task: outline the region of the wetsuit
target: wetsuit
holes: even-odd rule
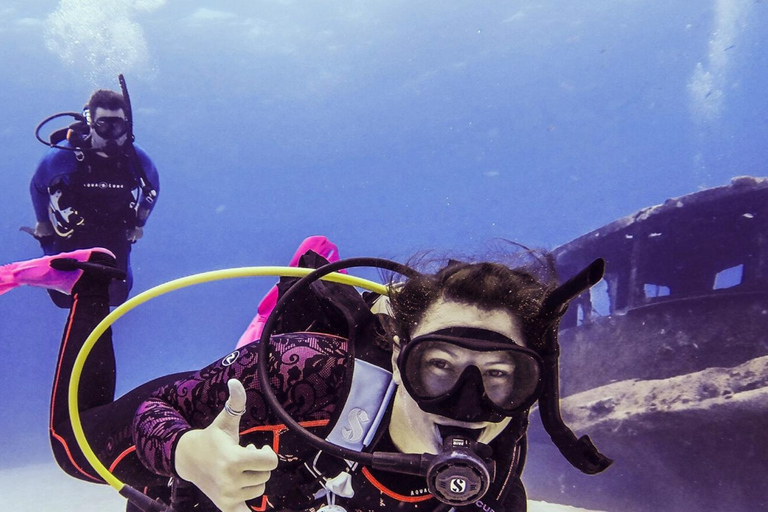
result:
[[[232,377],[241,380],[247,392],[247,411],[241,419],[241,444],[271,445],[281,461],[267,483],[265,495],[249,502],[252,510],[314,511],[326,503],[326,498],[314,498],[321,489],[316,471],[321,470],[330,479],[346,467],[342,461],[326,455],[317,458],[317,451],[284,427],[265,403],[256,374],[257,348],[255,343],[241,348],[201,370],[164,377],[133,390],[114,402],[114,359],[110,331],[106,331],[87,360],[80,386],[81,419],[88,439],[101,461],[121,480],[153,496],[169,499],[168,481],[172,478],[177,510],[211,511],[215,508],[200,491],[175,476],[173,454],[178,437],[191,428],[205,428],[220,413],[228,397],[227,381]],[[290,414],[323,438],[336,420],[351,384],[353,359],[348,339],[332,333],[295,332],[272,335],[269,366],[276,395]],[[80,452],[72,437],[66,406],[66,390],[74,359],[88,333],[109,312],[106,283],[86,275],[75,287],[72,306],[65,331],[53,391],[51,418],[51,439],[57,462],[71,475],[88,481],[101,481]],[[349,511],[433,511],[440,503],[426,492],[426,481],[421,477],[389,473],[358,466],[350,470],[355,497],[335,499]],[[525,494],[519,478],[524,460],[526,417],[521,416],[491,443],[497,463],[496,480],[482,501],[460,509],[514,512],[526,511]],[[373,444],[377,451],[397,451],[388,436],[385,418]],[[320,285],[352,290],[343,285]],[[313,322],[323,330],[328,323]],[[316,461],[310,470],[304,461]],[[356,350],[357,357],[366,350]]]
[[[138,227],[143,227],[155,204],[156,196],[148,201],[139,183],[139,172],[133,158],[125,154],[107,158],[88,151],[81,153],[83,160],[79,162],[75,151],[52,148],[46,154],[38,166],[29,186],[37,222],[52,225],[54,233],[39,240],[45,255],[93,247],[105,247],[117,256],[118,266],[128,274],[126,281],[113,281],[110,292],[112,306],[118,305],[125,301],[132,286],[130,262],[131,243],[126,236],[128,232]],[[147,179],[157,195],[159,191],[158,174],[154,164],[144,151],[136,145],[136,152]],[[70,297],[56,292],[50,292],[54,301],[59,307],[68,308],[71,301]],[[72,147],[65,140],[62,145]]]

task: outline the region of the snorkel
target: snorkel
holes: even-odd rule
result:
[[[135,137],[133,129],[133,122],[132,107],[125,79],[123,75],[119,73],[118,79],[126,106],[126,117],[128,122],[127,143],[128,152],[133,161],[138,174],[139,184],[142,190],[144,201],[149,204],[153,203],[157,195],[157,191],[149,181],[140,159],[134,145]],[[140,219],[143,225],[143,219]]]
[[[614,461],[601,454],[587,435],[577,438],[561,417],[559,403],[559,357],[560,349],[558,339],[559,323],[568,306],[570,301],[596,284],[602,279],[605,269],[605,261],[598,258],[580,272],[551,292],[546,298],[539,314],[540,321],[544,327],[544,348],[541,354],[545,364],[544,379],[544,388],[538,402],[542,424],[553,442],[569,463],[586,474],[596,474],[608,468]]]

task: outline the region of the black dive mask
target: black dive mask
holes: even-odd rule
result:
[[[541,392],[543,364],[537,353],[519,345],[509,338],[499,333],[483,329],[462,327],[453,327],[416,337],[404,346],[397,361],[404,387],[422,409],[426,412],[465,422],[500,421],[530,407],[538,398]]]
[[[101,137],[108,140],[114,140],[118,139],[127,133],[129,129],[129,124],[127,120],[121,117],[111,116],[104,116],[106,117],[101,117],[92,123],[93,130]]]

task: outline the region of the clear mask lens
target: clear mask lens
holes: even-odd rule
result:
[[[101,137],[105,139],[117,139],[128,133],[128,121],[120,117],[99,117],[93,124],[94,131]]]
[[[528,403],[537,392],[541,375],[541,367],[538,357],[530,350],[514,345],[478,350],[471,349],[448,341],[432,340],[422,340],[411,347],[402,365],[410,390],[418,400],[431,400],[454,394],[459,386],[469,385],[469,381],[475,381],[478,372],[482,381],[482,394],[499,409],[511,412]]]

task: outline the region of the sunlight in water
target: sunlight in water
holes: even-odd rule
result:
[[[49,49],[56,54],[67,64],[81,68],[85,78],[95,85],[105,78],[112,78],[118,74],[130,71],[145,71],[149,68],[150,54],[142,27],[135,19],[141,13],[156,10],[165,4],[165,0],[61,0],[58,9],[47,17],[46,24],[46,42]]]
[[[688,86],[691,102],[691,111],[696,121],[701,122],[713,121],[719,118],[728,89],[733,78],[729,73],[730,52],[734,50],[739,41],[742,30],[745,26],[753,4],[753,0],[715,0],[713,27],[710,34],[707,62],[698,62],[689,81]]]

